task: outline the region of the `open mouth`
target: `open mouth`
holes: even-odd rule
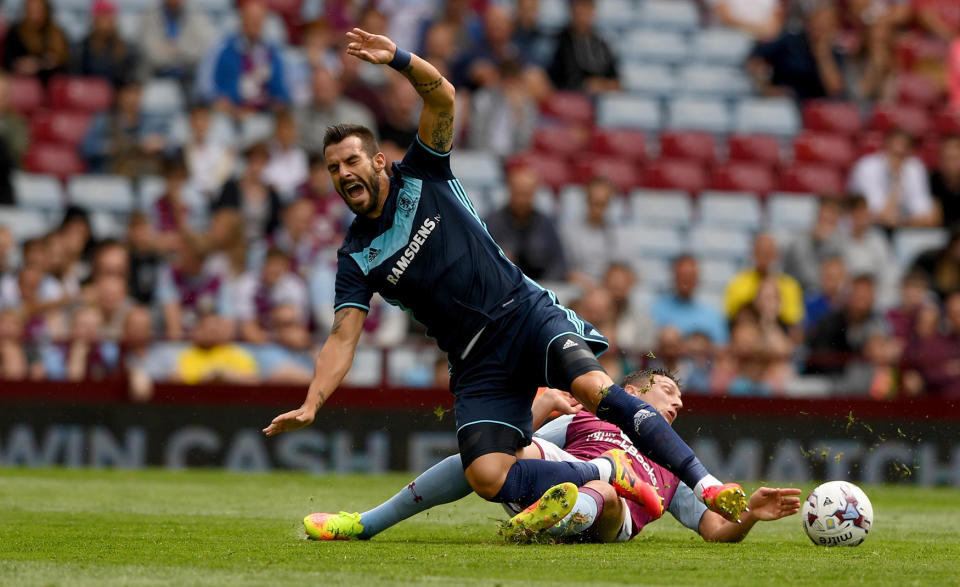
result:
[[[344,186],[344,192],[349,198],[354,199],[358,199],[364,195],[365,189],[364,185],[358,181],[354,181],[349,183]]]

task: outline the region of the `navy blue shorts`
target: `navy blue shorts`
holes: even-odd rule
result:
[[[466,426],[480,422],[503,424],[517,430],[528,440],[533,437],[531,407],[538,387],[562,385],[547,380],[548,362],[547,349],[554,340],[565,335],[573,335],[583,340],[597,356],[607,350],[609,343],[599,331],[572,311],[554,303],[551,294],[545,293],[520,304],[515,311],[489,324],[465,358],[453,357],[451,361],[451,389],[455,395],[455,410],[458,432]]]

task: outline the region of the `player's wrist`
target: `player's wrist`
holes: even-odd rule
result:
[[[388,66],[398,71],[402,71],[408,67],[412,58],[412,54],[411,53],[400,48],[398,45],[394,44],[394,55],[391,61],[387,63]]]

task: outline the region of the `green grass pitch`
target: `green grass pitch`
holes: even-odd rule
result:
[[[422,583],[437,585],[590,584],[615,583],[685,585],[813,584],[832,585],[960,585],[960,490],[866,486],[875,509],[875,528],[864,544],[855,548],[815,548],[803,533],[798,516],[758,525],[743,544],[708,544],[669,518],[656,522],[630,543],[609,545],[505,545],[496,537],[496,521],[506,518],[499,507],[473,496],[411,519],[368,542],[315,542],[302,540],[301,518],[312,511],[363,510],[380,502],[408,483],[409,476],[312,476],[301,474],[241,475],[213,472],[26,470],[0,468],[0,585],[228,584],[232,585],[335,584],[370,585]]]

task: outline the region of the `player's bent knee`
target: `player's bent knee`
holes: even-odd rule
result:
[[[585,374],[593,372],[606,373],[585,341],[577,335],[568,334],[556,337],[548,346],[546,375],[548,386],[573,392],[573,381]]]
[[[494,499],[501,489],[510,469],[516,461],[516,457],[512,455],[503,453],[489,453],[474,460],[465,470],[466,479],[477,495],[488,500]]]
[[[602,497],[604,504],[604,509],[611,507],[618,508],[621,504],[620,499],[615,490],[610,484],[602,481],[590,481],[585,486],[590,488],[597,492]]]

